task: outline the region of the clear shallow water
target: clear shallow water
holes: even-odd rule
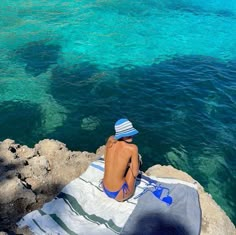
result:
[[[189,173],[200,182],[236,224],[236,180],[235,140],[236,126],[236,58],[236,1],[180,1],[137,1],[133,4],[129,1],[55,1],[27,1],[23,4],[19,1],[2,0],[0,4],[0,25],[1,29],[0,46],[0,118],[1,134],[0,139],[11,138],[20,143],[32,146],[43,138],[53,138],[65,142],[70,149],[95,151],[113,131],[114,122],[121,117],[128,117],[140,132],[135,140],[144,159],[144,170],[154,164],[170,164]]]

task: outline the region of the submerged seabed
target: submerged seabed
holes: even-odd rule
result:
[[[43,138],[53,138],[65,142],[70,149],[94,151],[105,142],[108,135],[113,134],[113,125],[117,118],[128,117],[140,132],[135,140],[144,159],[143,170],[154,164],[170,164],[189,173],[200,182],[236,224],[236,162],[235,158],[236,108],[236,1],[164,1],[149,0],[132,2],[127,0],[73,1],[36,1],[2,0],[0,4],[0,121],[1,131],[0,139],[11,138],[22,144],[33,145]]]

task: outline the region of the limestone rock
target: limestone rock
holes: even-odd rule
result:
[[[33,158],[36,154],[36,152],[34,148],[29,148],[29,147],[24,145],[24,146],[21,147],[16,149],[16,153],[18,157],[23,158],[29,159]]]
[[[101,156],[105,154],[105,145],[104,145],[100,147],[96,150],[96,155],[99,156]]]
[[[1,141],[0,148],[0,156],[1,162],[6,163],[6,164],[12,160],[16,158],[16,153],[9,150],[11,149],[10,146],[15,143],[14,140],[8,139],[7,139],[2,142]]]
[[[0,183],[1,190],[0,193],[0,203],[3,204],[9,203],[13,202],[16,198],[17,195],[17,198],[25,198],[29,200],[30,202],[34,202],[35,200],[35,196],[32,192],[32,191],[26,188],[19,179],[15,177],[16,178],[3,180]]]
[[[31,171],[32,169],[32,174],[37,177],[44,177],[48,172],[51,168],[50,167],[49,161],[47,160],[45,156],[37,156],[39,157],[35,157],[30,160],[29,163],[32,166]]]
[[[39,142],[39,143],[35,145],[35,149],[39,155],[43,155],[47,157],[55,157],[58,153],[62,152],[66,152],[69,150],[65,147],[67,146],[63,143],[55,140],[53,140],[46,139]]]
[[[32,148],[31,148],[17,144],[12,140],[8,139],[0,143],[0,168],[1,172],[0,181],[0,204],[1,208],[0,224],[0,228],[10,231],[10,229],[16,231],[16,222],[29,211],[40,208],[45,202],[49,201],[56,196],[64,186],[84,172],[87,168],[90,162],[96,159],[97,155],[93,153],[76,151],[69,151],[66,146],[66,145],[58,141],[46,139],[41,141]]]
[[[0,191],[0,206],[1,210],[0,217],[0,221],[1,228],[8,228],[8,227],[10,223],[8,222],[12,220],[15,222],[20,219],[23,215],[29,212],[29,206],[34,203],[36,202],[36,197],[34,193],[29,189],[26,188],[19,179],[15,177],[16,178],[10,179],[1,180],[0,185],[1,190]]]

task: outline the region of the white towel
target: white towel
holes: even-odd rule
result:
[[[122,203],[108,197],[104,194],[101,184],[104,172],[104,161],[101,159],[90,164],[87,170],[78,178],[69,183],[52,201],[45,204],[41,209],[33,211],[25,216],[16,224],[21,228],[27,225],[34,234],[61,234],[73,234],[71,235],[79,234],[92,235],[101,234],[105,235],[112,234],[119,234],[133,211],[139,199],[138,195],[143,192],[144,189],[150,186],[150,182],[146,180],[151,177],[147,177],[137,180],[137,186],[133,197]],[[157,178],[152,177],[153,180],[157,180]],[[158,178],[159,181],[162,179]]]

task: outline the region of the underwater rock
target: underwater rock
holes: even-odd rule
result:
[[[27,141],[28,136],[34,136],[33,132],[38,129],[41,123],[41,119],[42,117],[40,109],[40,105],[33,103],[21,101],[22,102],[10,101],[2,101],[4,102],[0,102],[0,114],[1,118],[0,122],[1,130],[1,137],[2,139],[9,138],[13,138],[21,142]]]
[[[87,96],[91,89],[90,85],[95,82],[90,78],[99,72],[97,66],[86,62],[82,62],[84,63],[77,64],[69,68],[65,67],[57,66],[52,70],[52,76],[50,92],[57,101],[59,100],[63,105],[68,104],[70,100],[71,102],[76,99],[79,100],[87,98]]]
[[[58,55],[60,50],[60,46],[58,45],[54,45],[46,44],[46,43],[42,41],[38,41],[36,42],[32,42],[27,44],[16,52],[20,57],[22,61],[26,63],[25,71],[33,75],[33,76],[37,76],[41,74],[42,73],[46,72],[50,65],[55,64],[57,63]]]
[[[83,118],[81,124],[81,128],[85,130],[92,131],[96,129],[100,124],[100,120],[96,117],[92,116],[88,116],[90,117]]]
[[[189,169],[190,167],[189,159],[188,156],[187,152],[184,147],[185,146],[179,146],[178,148],[172,147],[165,155],[165,156],[167,163],[175,167],[179,166],[177,165],[180,164],[185,169]]]

